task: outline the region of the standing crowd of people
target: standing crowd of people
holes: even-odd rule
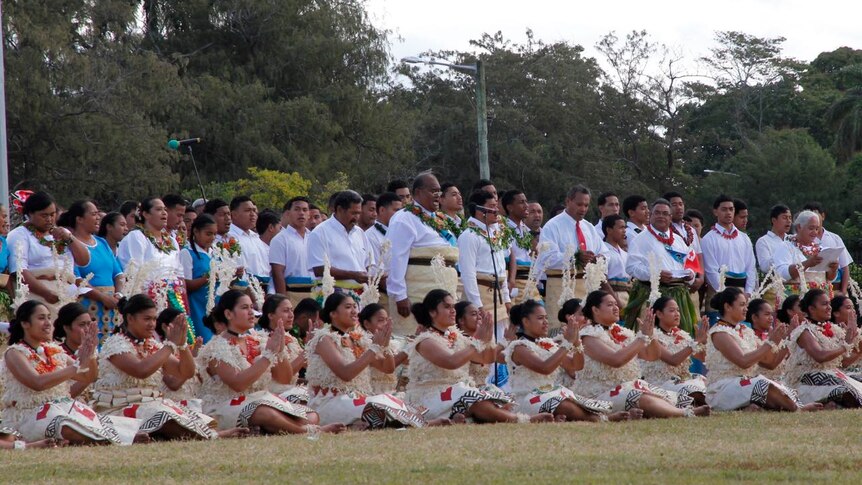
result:
[[[824,229],[825,209],[813,202],[795,213],[782,204],[771,208],[771,230],[754,243],[747,233],[748,208],[742,201],[720,194],[713,203],[714,226],[706,227],[703,213],[686,209],[684,195],[672,191],[657,199],[602,193],[596,200],[600,217],[594,225],[586,219],[594,204],[589,188],[575,185],[546,221],[543,208],[518,189],[499,193],[491,180],[478,180],[465,201],[458,187],[425,172],[409,183],[394,180],[379,196],[340,190],[323,209],[304,197],[288,199],[280,211],[260,210],[249,196],[189,202],[175,194],[124,203],[116,212],[104,212],[92,201],[77,201],[62,210],[47,192],[17,194],[16,206],[25,221],[0,239],[0,309],[9,320],[8,343],[0,367],[2,421],[0,448],[19,448],[102,443],[127,444],[176,439],[224,439],[259,434],[306,434],[474,423],[594,422],[705,416],[714,411],[751,410],[811,411],[862,406],[862,385],[855,365],[862,355],[855,306],[861,296],[848,268],[853,261],[840,237]],[[0,210],[0,228],[10,215]]]

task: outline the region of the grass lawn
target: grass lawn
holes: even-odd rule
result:
[[[0,474],[4,483],[28,482],[183,483],[251,483],[267,481],[274,483],[527,483],[650,483],[699,484],[721,482],[815,482],[862,483],[861,411],[834,411],[809,414],[727,413],[706,418],[645,421],[630,423],[461,426],[422,430],[370,432],[321,437],[318,442],[291,436],[208,442],[165,443],[128,447],[73,448],[0,453]]]

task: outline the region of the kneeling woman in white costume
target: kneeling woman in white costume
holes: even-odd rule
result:
[[[456,421],[463,421],[468,418],[480,423],[550,421],[554,419],[552,413],[542,413],[532,416],[525,414],[516,414],[509,410],[511,403],[510,399],[501,392],[478,388],[470,385],[469,365],[471,361],[492,362],[496,356],[497,348],[491,341],[494,329],[493,322],[482,320],[478,322],[476,331],[472,337],[465,336],[455,325],[456,315],[455,302],[451,294],[444,290],[438,289],[429,292],[422,302],[413,304],[412,312],[418,323],[428,329],[420,333],[410,345],[408,351],[409,361],[408,370],[409,380],[406,393],[408,401],[425,409],[427,419],[447,418]]]
[[[395,372],[383,372],[373,367],[370,368],[371,376],[371,385],[373,394],[381,394],[385,393],[396,394],[398,385],[398,368],[407,361],[407,355],[402,349],[405,340],[396,341],[393,336],[388,347],[388,351],[392,353],[395,368]],[[381,304],[371,303],[363,308],[358,317],[362,328],[367,332],[373,334],[387,325],[392,325],[392,320],[389,316],[387,311]]]
[[[807,320],[793,331],[790,338],[790,354],[785,375],[786,383],[798,391],[799,400],[803,403],[821,403],[831,407],[841,407],[856,408],[862,406],[862,384],[844,373],[842,369],[855,363],[862,355],[859,349],[860,339],[854,318],[846,327],[830,322],[832,310],[829,298],[823,290],[813,289],[807,292],[801,301],[801,309],[807,316]]]
[[[317,428],[309,428],[308,415],[309,411],[306,406],[291,402],[270,392],[273,381],[283,384],[289,383],[294,375],[285,350],[285,333],[281,319],[270,325],[273,331],[268,335],[262,332],[249,332],[254,326],[254,311],[251,297],[237,290],[228,290],[212,312],[214,319],[227,322],[226,330],[212,338],[199,352],[197,359],[203,378],[201,397],[204,411],[217,420],[219,428],[242,427],[255,427],[268,434],[303,434],[309,431],[315,432]],[[323,432],[340,431],[344,426],[322,427]]]
[[[583,367],[583,347],[580,340],[577,323],[567,323],[563,328],[561,344],[547,337],[549,326],[545,307],[534,300],[527,300],[521,304],[512,307],[510,313],[511,322],[517,327],[517,338],[510,342],[504,353],[508,367],[512,393],[519,410],[532,414],[544,412],[552,413],[558,420],[573,421],[599,421],[607,419],[612,407],[610,402],[584,398],[575,394],[571,390],[555,384],[561,367],[572,373]],[[628,417],[628,413],[619,413],[614,417],[624,419]]]
[[[334,293],[327,298],[321,311],[321,317],[328,325],[315,331],[314,335],[307,345],[308,364],[306,374],[310,393],[309,406],[318,411],[322,423],[341,422],[359,429],[409,426],[421,427],[427,424],[421,413],[398,398],[390,394],[372,394],[370,368],[390,373],[396,369],[392,354],[388,349],[392,328],[388,323],[371,335],[359,326],[357,303],[345,293]]]
[[[697,406],[707,404],[705,399],[707,380],[704,376],[690,373],[691,358],[695,357],[703,361],[708,333],[708,322],[705,316],[696,329],[696,338],[692,339],[690,335],[679,327],[681,316],[677,302],[671,298],[662,296],[651,306],[656,318],[657,331],[653,335],[660,348],[660,358],[653,361],[643,361],[641,365],[643,372],[643,379],[651,384],[678,394],[678,403],[693,404]]]
[[[587,296],[583,308],[583,314],[592,323],[580,331],[585,356],[583,370],[578,373],[571,391],[591,398],[610,401],[615,412],[628,411],[636,414],[638,409],[644,417],[663,418],[704,415],[709,414],[709,406],[694,407],[689,406],[677,407],[677,395],[654,386],[641,379],[639,359],[651,361],[659,358],[660,348],[653,338],[655,319],[651,310],[644,321],[638,320],[640,330],[638,334],[617,324],[619,320],[619,309],[615,296],[603,291],[594,291]]]
[[[142,422],[139,431],[157,439],[215,439],[218,434],[207,424],[212,420],[163,397],[164,375],[173,376],[185,380],[193,377],[195,373],[195,364],[190,350],[185,343],[187,327],[185,320],[170,324],[166,332],[167,337],[163,343],[156,339],[156,305],[148,296],[137,294],[126,300],[121,300],[120,310],[123,317],[122,325],[116,328],[117,332],[106,339],[99,353],[100,375],[94,386],[93,405],[96,410],[115,416],[135,418]],[[180,357],[173,356],[176,351]]]
[[[37,301],[28,301],[20,305],[10,326],[9,348],[5,352],[0,372],[3,383],[3,424],[17,430],[25,441],[48,439],[65,440],[76,445],[99,443],[132,444],[139,424],[136,420],[123,420],[97,414],[87,405],[72,399],[70,392],[70,381],[89,383],[95,380],[98,370],[94,354],[98,339],[95,325],[89,324],[79,349],[80,360],[70,358],[57,343],[52,342],[53,327],[47,306]]]
[[[306,387],[298,384],[299,373],[306,365],[306,358],[305,353],[297,338],[290,334],[291,330],[295,324],[294,306],[287,296],[279,294],[273,294],[266,297],[262,309],[262,314],[257,322],[260,331],[269,336],[272,332],[276,322],[281,321],[285,330],[284,340],[285,338],[284,350],[292,371],[288,380],[283,383],[275,380],[271,382],[269,390],[273,393],[291,402],[306,405],[308,400],[308,393]],[[317,414],[309,411],[306,416],[313,425],[319,421]]]
[[[785,324],[777,324],[769,334],[768,340],[760,341],[751,329],[742,323],[747,313],[747,298],[740,288],[729,287],[713,296],[710,306],[718,310],[721,319],[710,329],[707,349],[706,364],[709,371],[709,383],[707,389],[707,402],[715,409],[725,411],[745,409],[752,410],[759,408],[771,410],[796,411],[798,407],[793,392],[782,385],[765,377],[759,373],[757,366],[760,361],[771,361],[780,351],[780,344],[788,331]]]

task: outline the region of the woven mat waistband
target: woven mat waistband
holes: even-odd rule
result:
[[[408,265],[423,266],[430,266],[432,262],[433,258],[420,258],[408,258]],[[444,259],[444,263],[446,267],[455,267],[456,262],[449,261]]]

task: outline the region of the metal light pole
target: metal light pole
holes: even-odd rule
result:
[[[2,27],[2,1],[0,1],[0,203],[7,208],[7,213],[10,209],[7,151],[6,116],[5,87],[5,68],[4,43]]]
[[[402,58],[402,62],[414,64],[420,63],[430,65],[439,65],[447,67],[456,71],[467,73],[474,77],[476,84],[477,131],[479,154],[479,172],[480,178],[486,179],[490,179],[490,170],[488,156],[488,143],[487,139],[488,135],[485,77],[484,64],[479,60],[476,61],[475,65],[459,65],[433,60],[428,60],[413,56]]]

